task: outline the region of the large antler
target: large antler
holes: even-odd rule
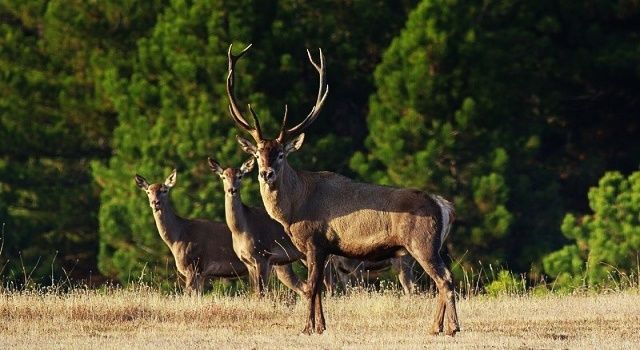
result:
[[[310,51],[307,48],[307,53],[310,61],[319,74],[319,89],[315,105],[312,108],[310,112],[304,120],[293,128],[288,129],[286,128],[287,116],[287,110],[286,106],[280,133],[277,139],[280,143],[289,137],[291,137],[299,134],[311,124],[314,122],[318,115],[328,94],[329,88],[328,84],[326,82],[326,72],[324,62],[324,56],[321,49],[319,49],[320,57],[320,65],[316,64],[311,55]]]
[[[238,125],[251,134],[251,135],[257,142],[263,139],[260,125],[256,114],[250,104],[248,106],[253,118],[256,127],[252,127],[242,115],[237,105],[234,94],[234,88],[235,66],[236,62],[245,54],[252,45],[251,43],[242,51],[236,55],[232,55],[232,43],[228,50],[228,74],[226,87],[229,100],[229,110],[231,115]]]

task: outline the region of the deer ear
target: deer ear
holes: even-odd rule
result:
[[[219,175],[222,175],[223,171],[223,170],[219,163],[218,163],[213,159],[210,157],[208,157],[208,162],[209,166],[212,171],[213,172]]]
[[[255,158],[252,157],[243,163],[240,169],[243,174],[243,175],[248,173],[252,171],[254,167],[255,162]]]
[[[165,186],[169,188],[172,188],[175,184],[176,183],[177,171],[178,170],[174,169],[171,174],[167,177],[164,183]]]
[[[303,143],[305,134],[303,133],[302,133],[292,140],[286,143],[284,148],[285,154],[288,154],[294,151],[296,151],[300,149]]]
[[[240,136],[237,136],[237,140],[243,150],[244,151],[254,156],[257,150],[256,146],[248,140]]]
[[[137,186],[142,189],[145,190],[147,190],[149,186],[149,184],[145,178],[140,175],[136,174],[135,177],[135,181]]]

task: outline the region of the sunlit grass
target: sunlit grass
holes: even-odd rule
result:
[[[304,336],[299,334],[304,325],[306,305],[287,291],[276,291],[261,299],[249,295],[231,296],[210,294],[203,297],[192,297],[174,293],[162,293],[149,287],[138,286],[129,288],[106,288],[99,290],[76,288],[66,292],[48,290],[11,291],[6,289],[0,293],[0,348],[183,348],[198,347],[221,348],[382,348],[455,347],[466,348],[489,347],[518,348],[628,348],[640,343],[640,296],[636,290],[590,295],[501,296],[493,297],[483,296],[461,299],[458,303],[462,331],[456,338],[426,335],[436,300],[430,295],[401,296],[396,291],[382,292],[354,291],[346,296],[324,298],[328,329],[325,335]]]

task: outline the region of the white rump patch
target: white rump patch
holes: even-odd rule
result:
[[[440,207],[442,216],[442,226],[440,234],[441,241],[439,246],[442,247],[443,243],[447,237],[450,231],[452,223],[454,219],[455,215],[455,211],[452,204],[447,200],[440,196],[432,194],[431,197],[438,205]]]

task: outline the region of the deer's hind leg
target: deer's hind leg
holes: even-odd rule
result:
[[[414,261],[408,254],[399,258],[390,259],[394,270],[398,272],[398,278],[403,289],[405,295],[409,295],[414,293],[416,288],[415,283],[415,279],[413,269],[413,265]]]
[[[431,331],[434,335],[442,331],[445,318],[446,322],[445,334],[453,336],[460,330],[458,320],[455,302],[454,287],[452,276],[438,252],[433,249],[414,249],[409,252],[420,264],[428,275],[434,280],[438,289],[438,293],[436,311],[433,325]]]
[[[306,284],[300,280],[294,272],[291,264],[287,264],[285,265],[279,265],[275,266],[275,270],[277,278],[286,286],[297,294],[303,297],[305,292]]]
[[[267,289],[272,266],[266,261],[258,260],[256,261],[257,283],[257,291],[259,296],[262,297],[266,294]]]
[[[184,274],[184,292],[185,294],[190,295],[193,293],[193,285],[194,275],[190,272],[188,272]]]
[[[201,296],[203,293],[204,283],[205,277],[197,271],[188,271],[185,275],[185,290],[186,294],[191,295]]]

